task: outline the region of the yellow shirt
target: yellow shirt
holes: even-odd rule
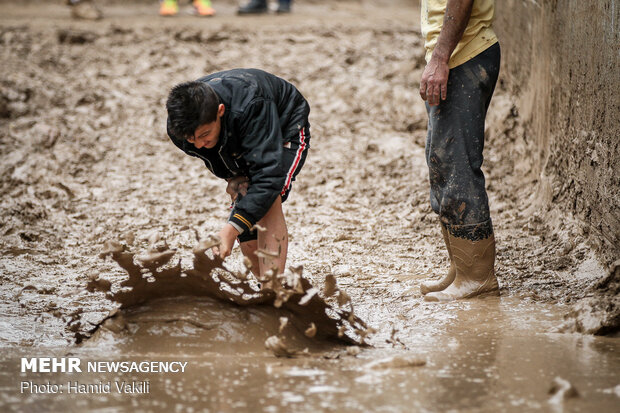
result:
[[[467,26],[461,39],[454,50],[449,61],[449,67],[453,68],[468,61],[488,48],[497,42],[498,40],[491,26],[494,18],[494,0],[474,0],[471,15]],[[447,0],[421,0],[421,23],[422,35],[425,40],[426,59],[427,63],[430,59],[442,27],[445,13]]]

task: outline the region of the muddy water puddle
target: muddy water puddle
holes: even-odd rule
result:
[[[286,334],[289,347],[298,351],[292,358],[278,358],[265,348],[265,339],[279,332],[281,312],[270,306],[240,307],[219,302],[207,297],[188,297],[157,300],[124,312],[126,331],[122,334],[108,329],[79,346],[69,348],[3,349],[0,382],[3,411],[233,411],[447,411],[453,409],[465,411],[616,411],[620,398],[620,341],[616,339],[554,332],[562,319],[563,307],[525,302],[510,297],[485,299],[445,305],[418,305],[416,312],[425,316],[412,318],[409,325],[401,324],[398,344],[385,344],[381,330],[370,341],[372,346],[362,348],[308,339],[301,331]],[[82,373],[20,373],[21,357],[72,357],[80,359]],[[109,362],[135,362],[133,371],[110,373]],[[557,376],[576,390],[560,390],[559,396],[548,393]],[[169,372],[143,370],[153,362],[172,366]],[[90,362],[104,362],[103,370],[85,371]],[[61,393],[46,393],[46,383],[59,385]],[[89,393],[75,393],[80,385],[90,385]],[[31,393],[38,384],[40,393]]]

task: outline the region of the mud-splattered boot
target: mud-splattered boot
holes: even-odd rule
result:
[[[469,239],[457,237],[448,232],[448,238],[451,252],[456,269],[456,275],[452,284],[442,291],[429,293],[424,297],[425,301],[450,301],[458,299],[470,298],[482,295],[499,295],[499,286],[494,272],[495,252],[495,240],[493,234],[484,239],[473,241]]]
[[[447,288],[454,281],[456,274],[456,266],[455,266],[450,247],[448,236],[448,232],[442,223],[441,229],[445,244],[447,248],[449,256],[450,262],[450,266],[448,272],[445,276],[438,280],[428,280],[421,283],[420,288],[421,293],[425,295],[431,292],[441,291]]]
[[[267,4],[267,0],[251,0],[249,3],[243,6],[238,9],[238,14],[241,15],[260,14],[268,12]]]

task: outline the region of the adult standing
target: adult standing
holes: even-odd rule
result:
[[[498,295],[499,289],[494,270],[495,254],[495,242],[485,186],[485,179],[482,171],[485,117],[498,78],[500,63],[500,47],[492,26],[494,15],[494,0],[421,0],[421,26],[425,44],[427,63],[420,82],[420,96],[425,100],[429,119],[426,147],[426,158],[429,169],[431,207],[439,216],[443,236],[450,258],[450,268],[447,274],[437,281],[422,282],[421,289],[426,301],[447,301],[489,294]]]

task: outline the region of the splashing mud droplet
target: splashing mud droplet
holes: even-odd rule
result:
[[[193,267],[182,269],[180,260],[173,266],[169,265],[175,256],[177,251],[168,249],[166,242],[158,236],[156,242],[162,246],[156,252],[150,247],[145,254],[138,255],[127,251],[121,244],[111,241],[104,246],[103,257],[110,257],[120,265],[128,274],[128,278],[120,283],[120,288],[111,293],[111,283],[99,280],[91,280],[88,285],[89,291],[102,291],[107,293],[106,297],[120,304],[122,309],[142,304],[155,299],[188,296],[204,296],[243,306],[266,304],[291,312],[294,317],[293,323],[298,326],[303,326],[300,331],[304,331],[309,325],[314,326],[316,337],[323,339],[335,339],[352,344],[364,344],[364,337],[371,331],[363,321],[353,314],[350,298],[340,289],[339,302],[349,303],[349,310],[328,305],[318,294],[318,290],[302,275],[302,267],[293,268],[280,275],[272,271],[265,280],[256,280],[252,275],[243,280],[236,274],[223,267],[223,260],[217,256],[211,257],[204,252],[220,240],[211,235],[194,248]],[[145,279],[143,275],[145,271],[148,275]]]
[[[400,368],[417,367],[426,365],[426,360],[423,359],[416,355],[411,355],[409,356],[393,356],[384,358],[370,362],[365,365],[365,369],[379,369]]]
[[[555,377],[550,388],[548,393],[553,396],[549,400],[549,404],[560,404],[567,399],[579,397],[579,393],[575,387],[569,381],[564,379],[560,377]]]
[[[361,352],[361,350],[359,346],[348,346],[346,352],[347,350],[347,354],[351,356],[356,356],[360,354]]]
[[[130,246],[134,244],[135,240],[135,234],[132,232],[126,232],[123,237],[126,243]]]
[[[112,283],[108,280],[99,278],[97,274],[91,274],[89,278],[90,278],[86,288],[90,292],[99,291],[106,292],[110,291]]]
[[[312,322],[309,328],[304,331],[305,335],[310,338],[314,338],[317,332],[317,329],[315,324],[313,323]]]
[[[325,297],[332,297],[337,291],[337,286],[336,277],[332,274],[328,274],[325,278],[325,284],[323,292]]]
[[[277,336],[270,336],[265,342],[265,347],[269,350],[273,352],[276,357],[285,357],[289,358],[294,356],[295,353],[290,351],[286,346],[284,342]]]
[[[288,322],[288,318],[286,317],[280,317],[279,333],[282,334],[285,327],[287,326]]]
[[[100,254],[101,259],[102,258],[109,255],[117,253],[120,253],[124,251],[124,247],[118,242],[113,240],[105,242],[102,250]]]
[[[155,231],[149,236],[148,241],[150,246],[153,247],[161,238],[161,234],[157,231]]]
[[[307,304],[312,298],[312,297],[318,293],[318,289],[316,288],[310,288],[302,298],[300,299],[299,304],[302,305],[302,306]]]

